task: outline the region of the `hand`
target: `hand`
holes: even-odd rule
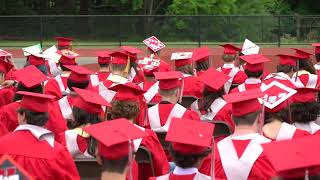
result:
[[[15,83],[15,81],[13,80],[5,80],[5,81],[1,83],[1,86],[4,88],[13,86]]]

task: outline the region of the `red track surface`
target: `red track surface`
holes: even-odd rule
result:
[[[293,54],[294,50],[289,49],[291,48],[262,48],[260,52],[264,55],[271,59],[273,61],[266,63],[266,64],[265,68],[269,71],[274,73],[275,69],[278,59],[276,55],[281,53],[286,54]],[[170,57],[172,52],[183,51],[190,51],[193,49],[191,48],[165,48],[165,49],[161,51],[160,57],[164,60],[170,63]],[[211,56],[213,66],[217,66],[221,64],[222,63],[221,59],[221,55],[223,52],[223,48],[211,48],[212,50],[212,58]],[[96,57],[95,52],[105,50],[102,48],[91,49],[79,48],[81,49],[77,49],[77,51],[80,55],[82,57]],[[23,57],[23,55],[21,49],[4,49],[6,50],[11,53],[12,53],[15,58]],[[311,46],[310,48],[300,48],[307,51],[313,54],[314,50]],[[95,65],[89,65],[89,67],[95,69]],[[314,61],[314,57],[312,57],[313,59]]]

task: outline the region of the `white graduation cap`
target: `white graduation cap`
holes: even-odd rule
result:
[[[281,83],[277,81],[272,81],[271,83],[267,85],[263,84],[262,83],[261,90],[264,94],[264,97],[262,98],[265,106],[269,108],[269,109],[273,109],[274,108],[280,104],[285,101],[297,92],[297,91],[289,87],[288,87]]]
[[[245,39],[241,52],[242,53],[245,55],[258,54],[260,49],[260,47],[251,41],[247,39]]]
[[[158,39],[154,36],[152,36],[148,38],[143,41],[144,44],[148,47],[154,52],[156,52],[164,48],[165,47],[166,47],[164,43],[163,43]]]
[[[23,48],[22,48],[24,56],[28,56],[32,54],[33,55],[40,57],[42,55],[38,55],[42,53],[42,49],[40,44],[35,44],[37,45],[30,46]]]
[[[172,53],[171,58],[171,60],[179,60],[188,59],[192,58],[193,52],[174,52],[176,53]]]
[[[43,54],[44,58],[47,60],[51,60],[55,62],[56,63],[58,63],[60,58],[61,58],[61,54],[59,54],[57,53],[57,49],[55,45],[52,46],[44,51]]]

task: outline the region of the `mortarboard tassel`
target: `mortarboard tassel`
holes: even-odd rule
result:
[[[305,176],[304,180],[309,180],[309,172],[306,168],[305,172]]]
[[[215,180],[215,158],[214,143],[214,138],[212,138],[212,148],[211,155],[212,153],[211,164],[211,180]]]
[[[129,150],[128,159],[129,159],[128,163],[129,179],[129,180],[133,180],[132,168],[133,160],[133,152],[132,154],[133,150],[133,146],[132,148],[133,144],[133,141],[131,140],[129,140],[129,148],[128,146]]]

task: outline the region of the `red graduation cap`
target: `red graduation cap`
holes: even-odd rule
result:
[[[320,156],[318,156],[318,149],[320,146],[319,135],[314,135],[312,136],[307,136],[290,140],[279,141],[275,141],[271,143],[262,144],[264,152],[277,172],[278,175],[285,178],[294,178],[305,177],[306,170],[308,170],[310,175],[318,174],[320,171]]]
[[[279,64],[281,65],[285,65],[296,66],[296,63],[298,59],[298,57],[293,55],[280,54],[276,55],[279,56],[280,60],[279,58]]]
[[[172,53],[171,60],[175,61],[175,67],[181,67],[187,65],[192,64],[192,58],[191,60],[193,53],[191,52],[175,52],[177,53]]]
[[[232,103],[232,112],[233,116],[239,117],[240,116],[246,115],[250,113],[257,112],[255,111],[261,110],[262,107],[258,99],[258,98],[263,96],[263,94],[260,89],[253,89],[242,92],[228,94],[223,96],[227,103]]]
[[[214,125],[210,123],[207,123],[199,121],[193,121],[188,119],[172,118],[166,137],[166,141],[171,142],[174,150],[175,151],[182,154],[189,155],[194,154],[198,154],[202,153],[207,150],[212,146],[213,133],[214,129]]]
[[[206,46],[202,47],[200,47],[195,49],[193,52],[192,60],[196,62],[201,62],[207,60],[207,59],[211,54],[210,49]]]
[[[312,54],[303,50],[296,48],[290,48],[296,51],[295,56],[299,58],[300,59],[309,59]]]
[[[141,50],[135,47],[131,46],[121,46],[120,48],[125,51],[125,53],[129,56],[131,61],[136,61],[137,59],[138,54],[141,54],[142,52]]]
[[[97,140],[99,141],[98,147],[98,151],[101,156],[107,159],[112,160],[117,160],[122,158],[128,156],[129,152],[129,141],[136,139],[145,137],[145,132],[126,119],[122,118],[117,120],[106,121],[89,126],[84,129],[84,130]]]
[[[73,88],[74,90],[78,95],[78,96],[75,100],[73,106],[74,104],[74,106],[87,111],[90,113],[97,114],[99,114],[102,110],[101,106],[104,106],[111,107],[111,104],[106,101],[99,93],[93,91],[82,89],[77,88]]]
[[[215,92],[217,91],[224,86],[224,85],[230,78],[229,76],[223,73],[218,71],[214,68],[210,68],[201,74],[198,78],[198,80],[206,85],[210,91]]]
[[[234,55],[242,49],[240,48],[239,48],[231,44],[225,44],[221,45],[218,45],[224,47],[224,54],[230,54]]]
[[[0,72],[5,74],[11,70],[14,66],[10,63],[7,62],[3,60],[0,60]]]
[[[110,54],[112,58],[111,62],[113,63],[111,64],[119,64],[126,65],[128,62],[129,57],[128,54],[123,51],[115,51]]]
[[[260,54],[253,54],[249,55],[246,55],[240,56],[240,60],[241,59],[247,62],[247,63],[244,68],[244,69],[249,71],[252,72],[256,72],[263,71],[265,62],[269,62],[270,60],[264,56]]]
[[[152,76],[154,72],[158,72],[159,71],[159,67],[161,66],[144,66],[143,70],[145,75],[148,76]]]
[[[17,81],[27,88],[32,88],[39,85],[48,79],[41,71],[34,66],[32,65],[31,65],[13,72],[13,76]]]
[[[128,82],[124,84],[118,84],[109,88],[109,89],[117,92],[115,96],[114,95],[114,100],[123,101],[134,101],[138,100],[139,96],[140,95],[146,92],[147,91],[142,90],[139,86],[131,82]]]
[[[39,65],[43,65],[45,62],[44,58],[41,56],[39,56],[33,55],[32,54],[28,56],[28,61],[30,65],[39,66]]]
[[[311,45],[315,47],[315,54],[320,54],[320,43],[314,43]]]
[[[37,93],[22,91],[18,91],[17,94],[23,95],[20,105],[22,109],[23,108],[36,112],[48,112],[48,109],[49,105],[55,97],[51,95]]]
[[[155,77],[158,81],[159,79],[159,88],[164,90],[168,90],[173,89],[179,87],[181,87],[182,83],[181,83],[180,79],[183,78],[183,74],[181,72],[177,71],[170,71],[166,72],[154,72]]]
[[[61,54],[61,56],[59,60],[59,62],[63,65],[77,65],[75,57],[76,58],[78,55],[79,57],[79,54],[73,51],[69,50],[63,50],[59,51],[56,53]]]
[[[72,38],[62,37],[56,37],[54,38],[57,42],[58,46],[70,46],[71,45],[71,41],[74,40]]]
[[[296,87],[298,92],[293,96],[292,101],[295,102],[300,103],[311,102],[315,102],[317,99],[316,92],[318,92],[319,91],[318,76],[313,74],[302,74],[298,76],[295,82]]]
[[[80,83],[85,81],[89,81],[89,76],[87,75],[93,74],[93,72],[86,68],[81,66],[75,65],[65,65],[66,68],[70,70],[71,70],[71,72],[68,78],[69,79],[73,81],[73,82]]]
[[[109,64],[111,60],[110,52],[108,51],[98,51],[100,52],[96,52],[96,53],[98,57],[98,63],[101,64]]]

